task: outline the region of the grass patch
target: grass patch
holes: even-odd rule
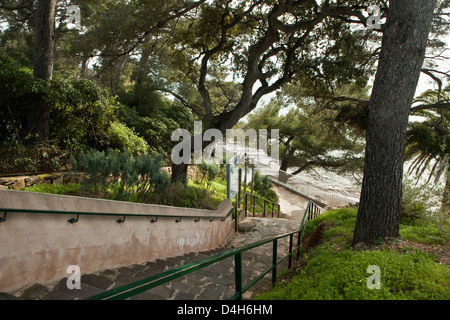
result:
[[[216,204],[217,205],[218,205],[224,200],[227,198],[227,185],[226,180],[223,179],[219,177],[215,179],[210,182],[211,184],[209,191],[209,196],[213,199]],[[188,187],[196,188],[200,190],[205,190],[205,183],[199,181],[193,180],[189,180],[188,183]]]
[[[80,184],[69,183],[65,185],[57,184],[36,184],[32,186],[28,187],[25,188],[24,191],[43,193],[55,194],[62,195],[79,195],[80,191]]]
[[[443,245],[448,244],[449,237],[447,232],[441,230],[435,225],[430,222],[428,224],[420,225],[400,225],[400,233],[401,237],[405,239],[422,243],[427,244],[432,244]]]
[[[378,251],[371,251],[359,252],[347,249],[340,252],[324,249],[320,249],[308,263],[306,267],[286,286],[276,287],[273,291],[260,295],[258,299],[281,300],[361,300],[368,299],[373,300],[422,299],[449,299],[450,272],[448,267],[435,263],[431,257],[421,252],[406,254],[400,254],[390,250],[382,252]],[[367,288],[367,280],[371,275],[366,272],[369,265],[377,265],[381,270],[381,289],[371,289]]]
[[[374,250],[354,250],[351,245],[357,210],[352,209],[342,209],[326,212],[306,225],[305,235],[312,233],[322,223],[327,222],[330,227],[323,232],[321,243],[305,255],[306,265],[289,283],[280,284],[270,291],[260,294],[256,299],[269,300],[430,300],[436,299],[441,300],[450,300],[450,265],[436,262],[436,255],[428,254],[418,249],[426,245],[430,247],[442,246],[448,248],[448,244],[445,231],[441,230],[432,223],[424,221],[419,225],[401,225],[400,231],[401,237],[393,240],[394,245],[377,245]],[[379,267],[381,271],[380,277],[381,289],[368,289],[367,282],[373,274],[366,271],[371,264]],[[410,247],[400,249],[394,244],[405,240]]]
[[[180,184],[175,184],[170,186],[165,194],[162,195],[154,204],[182,207],[215,210],[220,203],[227,197],[227,190],[226,181],[218,178],[212,182],[212,187],[210,191],[204,189],[204,184],[189,181],[188,185],[185,187]],[[68,195],[84,197],[99,198],[111,200],[117,200],[117,194],[118,184],[111,184],[101,192],[95,193],[92,187],[87,191],[82,189],[80,184],[69,183],[65,185],[59,184],[36,184],[30,187],[23,188],[23,191],[62,195]],[[133,194],[124,201],[134,202],[138,202],[137,195]]]

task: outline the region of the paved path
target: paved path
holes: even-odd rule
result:
[[[272,188],[277,194],[279,197],[280,210],[284,215],[284,217],[292,219],[296,219],[300,220],[303,218],[304,212],[308,204],[309,200],[297,194],[282,187],[278,186],[274,184]]]

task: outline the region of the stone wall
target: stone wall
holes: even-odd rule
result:
[[[226,200],[214,211],[163,206],[67,196],[8,190],[0,190],[0,219],[3,215],[4,209],[56,210],[104,213],[134,213],[137,217],[127,217],[124,223],[117,223],[118,216],[80,215],[78,222],[72,224],[67,221],[77,215],[64,214],[8,213],[5,220],[0,223],[0,292],[12,293],[37,283],[48,285],[68,276],[66,268],[70,265],[79,265],[82,275],[110,268],[114,268],[182,255],[196,251],[206,251],[226,244],[234,233],[234,226],[231,215],[225,220],[217,219],[211,221],[207,218],[194,219],[194,217],[221,216],[225,217],[232,207],[231,200]],[[139,217],[144,214],[170,215],[180,215],[184,217],[178,223],[174,217],[160,217],[154,224],[149,217]]]
[[[69,172],[63,173],[57,173],[36,175],[24,176],[10,177],[6,177],[0,178],[0,190],[10,189],[15,190],[20,190],[26,187],[32,186],[36,184],[66,184],[70,182],[75,183],[79,183],[83,180],[85,176],[83,173]]]

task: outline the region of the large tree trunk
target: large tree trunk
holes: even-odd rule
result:
[[[285,171],[286,172],[289,167],[289,160],[284,158],[281,161],[280,169],[281,171]]]
[[[55,18],[55,10],[56,0],[38,0],[37,3],[35,17],[35,33],[34,56],[34,61],[33,72],[35,77],[42,79],[49,83],[52,79],[53,67],[54,26]],[[34,136],[37,142],[44,142],[48,141],[49,135],[48,121],[50,108],[49,103],[44,97],[40,96],[36,100],[36,104],[31,108],[27,115],[27,128],[29,133]]]
[[[382,46],[378,69],[374,84],[370,105],[369,120],[366,136],[366,146],[364,175],[359,208],[354,234],[353,245],[359,242],[365,242],[380,238],[399,236],[399,224],[401,208],[403,165],[406,132],[409,114],[424,59],[428,36],[435,6],[435,0],[391,0]]]
[[[172,169],[171,178],[171,182],[174,183],[180,182],[184,185],[188,184],[187,183],[187,179],[188,169],[189,165],[184,163],[178,164],[173,164],[173,162],[171,167]]]

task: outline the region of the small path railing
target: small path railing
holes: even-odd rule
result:
[[[266,217],[266,213],[270,214],[269,210],[267,213],[265,208],[270,209],[266,205],[267,204],[271,204],[271,215],[273,219],[275,213],[279,219],[280,215],[280,204],[277,203],[266,199],[262,197],[258,196],[254,194],[250,194],[250,201],[252,209],[253,217],[255,217],[256,202],[255,199],[257,198],[263,200],[263,217]],[[276,208],[276,211],[274,211],[274,208]],[[247,211],[245,216],[247,217]]]

